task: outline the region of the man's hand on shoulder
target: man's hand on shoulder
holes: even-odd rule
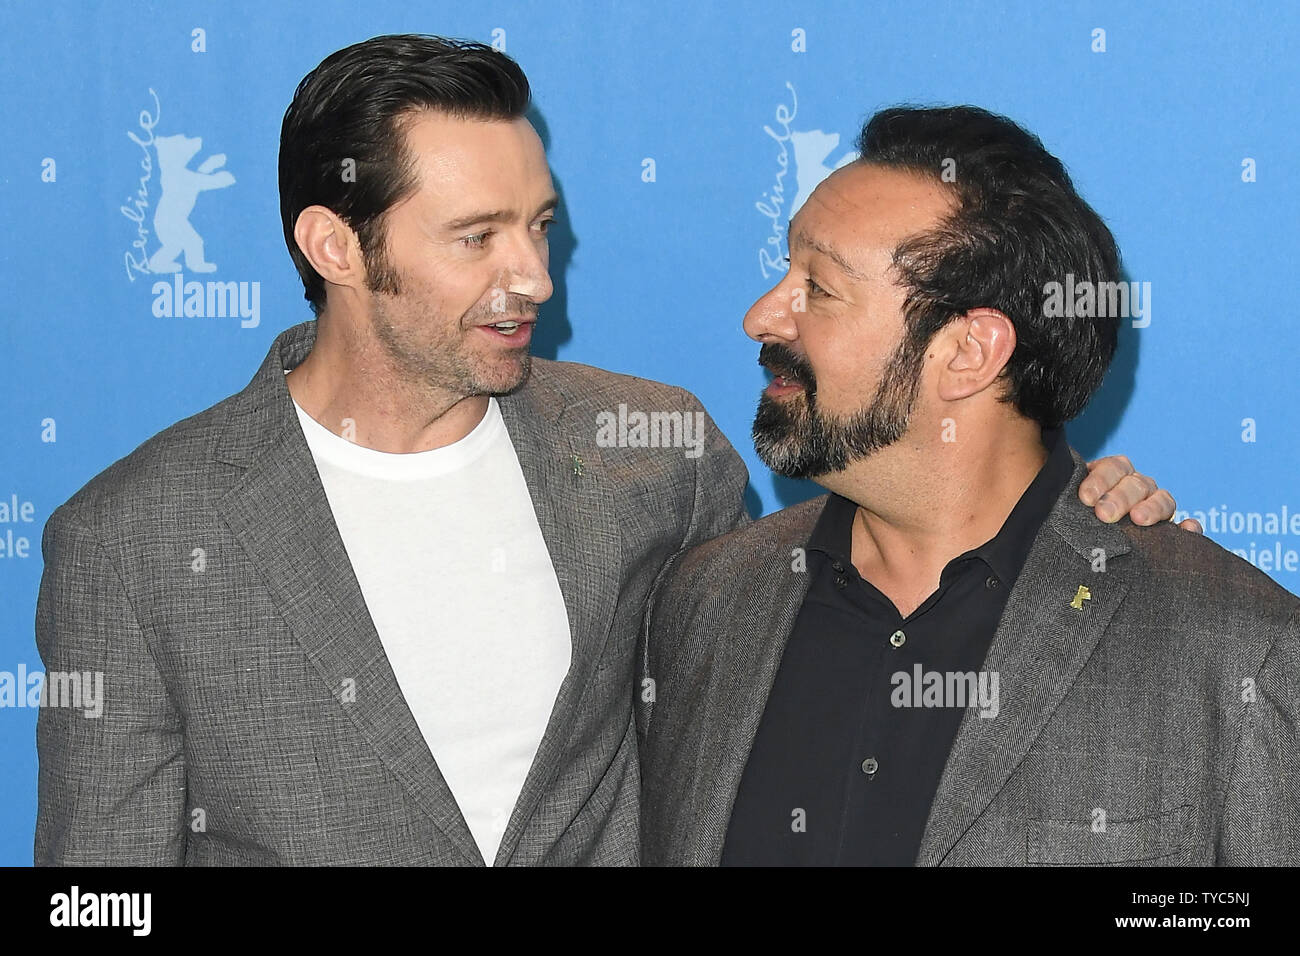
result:
[[[1079,498],[1085,504],[1093,507],[1098,518],[1107,523],[1114,523],[1127,515],[1134,524],[1147,526],[1171,519],[1176,511],[1176,502],[1167,490],[1159,488],[1155,480],[1136,471],[1128,458],[1123,455],[1113,455],[1087,462],[1089,473],[1080,486]],[[1178,524],[1180,528],[1196,533],[1203,533],[1203,528],[1197,520],[1188,518]]]

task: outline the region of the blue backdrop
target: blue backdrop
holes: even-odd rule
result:
[[[32,638],[43,525],[52,510],[94,474],[160,429],[244,387],[279,331],[310,316],[282,241],[275,176],[280,121],[298,81],[329,52],[378,33],[425,32],[490,41],[519,60],[533,83],[537,117],[563,204],[552,248],[555,297],[543,310],[535,352],[679,384],[697,393],[752,469],[751,510],[766,513],[813,494],[811,487],[773,478],[753,455],[748,432],[763,377],[739,322],[750,303],[775,282],[792,205],[847,157],[863,118],[893,102],[972,103],[1009,115],[1040,135],[1118,236],[1130,280],[1149,284],[1146,315],[1124,323],[1119,357],[1100,395],[1067,434],[1085,455],[1125,451],[1205,523],[1212,538],[1248,557],[1293,591],[1300,590],[1300,495],[1296,495],[1296,336],[1286,305],[1299,251],[1296,100],[1299,11],[1290,5],[1101,2],[737,3],[301,2],[89,3],[8,1],[0,12],[3,241],[0,437],[0,679],[42,669]],[[234,315],[177,316],[145,264],[162,246],[154,228],[162,165],[214,176],[219,154],[234,181],[180,200],[169,221],[191,223],[216,271],[182,280],[232,282],[242,296]],[[0,705],[0,865],[30,863],[35,803],[34,709]]]

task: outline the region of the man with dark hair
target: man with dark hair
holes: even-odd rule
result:
[[[636,713],[643,741],[643,857],[648,863],[714,865],[1267,864],[1300,862],[1300,706],[1293,681],[1300,668],[1300,600],[1212,542],[1169,526],[1105,525],[1076,498],[1087,469],[1060,431],[1097,389],[1115,350],[1118,316],[1049,315],[1043,296],[1070,274],[1077,290],[1119,280],[1119,257],[1112,235],[1039,140],[1005,118],[971,107],[887,110],[870,119],[859,141],[861,158],[825,179],[790,224],[790,271],[745,317],[773,379],[760,401],[753,434],[761,458],[779,474],[811,477],[832,492],[723,536],[676,559],[650,599],[642,670],[657,692]]]
[[[283,120],[280,163],[281,210],[286,241],[317,319],[282,332],[246,390],[158,435],[93,480],[50,518],[43,541],[46,564],[38,608],[38,647],[49,670],[103,671],[108,696],[98,721],[47,708],[39,716],[40,791],[35,854],[39,863],[240,864],[635,864],[638,860],[638,763],[632,712],[635,647],[647,595],[671,555],[743,524],[744,465],[689,392],[568,362],[529,361],[529,343],[540,305],[551,295],[547,235],[557,201],[541,142],[526,118],[529,85],[515,62],[483,45],[415,36],[378,37],[333,54],[302,81]],[[603,447],[597,441],[599,415],[622,404],[694,422],[693,448]],[[1121,513],[1148,493],[1147,483],[1113,461],[1097,483]],[[1148,521],[1173,513],[1166,494],[1148,504]]]

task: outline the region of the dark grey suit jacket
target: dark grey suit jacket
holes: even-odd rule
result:
[[[1006,607],[982,669],[999,673],[1000,713],[982,719],[972,706],[964,715],[927,819],[917,865],[1143,864],[1178,865],[1300,864],[1300,601],[1253,567],[1208,540],[1167,523],[1151,528],[1103,524],[1076,496],[1086,469],[1076,453],[1074,476],[1037,535]],[[823,497],[783,511],[693,550],[675,561],[651,600],[642,668],[656,683],[655,701],[637,704],[638,729],[643,733],[643,858],[646,864],[718,865],[733,804],[783,650],[806,591],[808,575],[792,570],[825,502]],[[1092,597],[1071,608],[1080,584]],[[1105,556],[1104,572],[1093,570],[1098,554]]]
[[[38,719],[39,801],[34,856],[38,864],[480,864],[484,861],[399,689],[357,584],[281,372],[301,362],[315,341],[314,322],[281,333],[247,389],[154,437],[94,479],[50,517],[43,540],[45,567],[38,604],[37,641],[47,671],[103,671],[105,711],[98,720],[67,708],[43,708]],[[596,414],[624,403],[644,411],[700,410],[699,401],[684,390],[574,364],[537,360],[524,388],[499,400],[560,584],[571,625],[572,662],[499,849],[496,864],[637,864],[639,768],[632,712],[635,653],[647,594],[673,554],[744,523],[745,466],[710,420],[702,455],[687,458],[682,448],[599,447]]]

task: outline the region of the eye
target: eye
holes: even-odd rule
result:
[[[549,229],[556,221],[554,218],[548,218],[538,221],[534,226],[544,235],[548,233]]]
[[[460,240],[462,244],[471,249],[482,249],[486,240],[491,234],[491,231],[465,237]]]
[[[813,280],[811,276],[807,276],[806,281],[810,295],[817,296],[829,296],[830,294],[817,283]],[[790,256],[785,256],[784,261],[789,265],[791,262]]]

